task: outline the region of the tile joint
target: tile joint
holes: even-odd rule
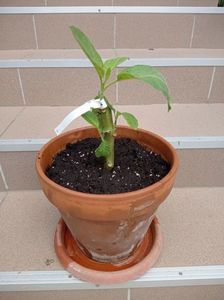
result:
[[[213,85],[215,73],[216,71],[216,67],[213,67],[213,69],[210,83],[207,99],[209,103],[210,98]]]
[[[38,41],[36,27],[35,16],[33,13],[32,18],[33,25],[34,35],[35,39],[36,49],[39,49]]]
[[[127,300],[131,300],[131,291],[129,287],[127,290]]]
[[[22,107],[20,111],[19,110],[15,116],[6,127],[0,134],[0,136],[1,138],[8,129],[16,120],[19,115],[24,111],[25,107]]]
[[[23,104],[26,105],[26,103],[24,91],[23,87],[22,82],[20,71],[19,67],[18,69],[17,67],[17,72],[20,88],[23,101]]]
[[[196,16],[194,15],[192,27],[191,35],[189,48],[192,48],[193,41],[195,28],[196,18]]]
[[[6,199],[9,193],[8,189],[7,191],[4,191],[5,193],[3,197],[0,202],[0,207]]]
[[[1,163],[0,166],[0,174],[4,184],[6,190],[7,192],[9,188],[4,174],[3,169]]]

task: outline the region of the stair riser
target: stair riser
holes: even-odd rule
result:
[[[223,16],[215,14],[197,14],[196,17],[193,13],[187,14],[170,14],[164,13],[154,14],[150,13],[144,14],[140,13],[106,14],[102,13],[66,14],[61,13],[57,14],[15,14],[1,15],[1,33],[0,40],[5,42],[0,43],[0,49],[4,50],[11,49],[54,49],[79,48],[73,39],[68,27],[73,24],[79,27],[91,37],[97,48],[105,49],[110,48],[192,48],[224,48],[224,40],[219,37],[222,36],[223,22]],[[207,29],[207,24],[209,24],[209,35]],[[145,5],[151,5],[147,1]]]
[[[97,75],[93,68],[25,68],[20,70],[14,69],[0,69],[0,78],[1,76],[0,89],[1,98],[0,101],[0,106],[49,106],[53,105],[68,106],[72,106],[79,105],[85,101],[91,99],[96,96],[99,86]],[[224,67],[215,67],[159,67],[166,78],[174,103],[217,103],[224,102],[224,88],[222,82],[224,75]],[[152,104],[165,103],[165,100],[161,93],[138,81],[126,81],[110,88],[107,93],[107,97],[112,103],[129,104]]]
[[[210,299],[221,299],[220,297],[224,292],[224,287],[220,285],[221,286],[203,286],[181,287],[157,288],[131,289],[130,292],[126,289],[111,289],[95,291],[94,290],[86,291],[56,291],[26,292],[9,292],[1,293],[0,297],[5,300],[16,300],[20,299],[27,300],[37,300],[46,299],[53,300],[57,298],[55,297],[60,297],[61,300],[65,300],[81,299],[85,300],[92,299],[97,299],[101,300],[108,299],[108,300],[113,299],[122,300],[127,299],[128,293],[131,293],[131,300],[136,300],[140,299],[145,300],[150,298],[156,300],[162,299],[183,300],[188,300],[190,295],[190,300],[204,300],[205,298]],[[209,295],[209,298],[206,297]]]
[[[223,186],[224,171],[221,166],[224,159],[224,153],[223,149],[189,149],[187,150],[178,150],[180,161],[180,167],[176,183],[176,187],[184,187]],[[36,174],[34,165],[35,163],[36,152],[0,152],[0,159],[5,179],[9,190],[39,189],[40,187]],[[6,189],[4,184],[0,177],[0,188],[2,192]]]

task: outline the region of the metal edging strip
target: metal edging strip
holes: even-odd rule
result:
[[[154,14],[156,13],[171,14],[224,14],[224,7],[206,7],[174,6],[55,6],[47,7],[49,6],[44,6],[28,7],[30,6],[22,7],[18,7],[0,7],[0,14],[77,14],[86,14],[84,13],[93,14],[97,13],[100,14],[109,14],[113,13],[118,14],[134,14],[138,13],[147,14],[149,13]]]
[[[63,59],[51,58],[35,59],[37,58],[27,59],[22,58],[20,59],[0,59],[0,68],[93,68],[92,64],[86,59],[64,58]],[[121,64],[120,67],[125,67],[132,66],[138,64],[144,65],[159,66],[169,67],[170,66],[178,66],[182,67],[187,66],[195,67],[202,66],[224,66],[224,57],[218,57],[190,58],[184,57],[182,58],[130,58],[130,60]]]
[[[171,267],[153,268],[141,277],[136,280],[130,281],[122,284],[110,285],[96,285],[86,282],[81,281],[73,277],[66,271],[42,271],[0,272],[0,291],[38,291],[61,290],[104,289],[129,288],[161,287],[191,286],[202,285],[219,285],[224,284],[224,265],[218,265],[214,266],[201,266],[179,267]]]
[[[224,136],[193,136],[189,137],[165,137],[165,139],[171,143],[176,149],[213,149],[224,148]],[[48,139],[0,139],[0,152],[24,152],[37,151],[45,144],[50,140]]]

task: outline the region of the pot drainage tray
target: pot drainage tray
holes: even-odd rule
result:
[[[98,262],[85,255],[80,249],[76,241],[62,218],[58,223],[55,235],[55,248],[58,258],[65,269],[74,276],[82,280],[97,284],[114,284],[136,279],[142,275],[154,265],[160,254],[162,246],[162,238],[160,226],[157,218],[155,217],[150,226],[143,240],[140,245],[128,259],[124,260],[117,264]]]

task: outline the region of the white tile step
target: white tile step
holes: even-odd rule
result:
[[[173,104],[172,110],[168,113],[166,104],[138,105],[115,105],[121,111],[126,111],[134,114],[139,121],[139,128],[144,128],[166,137],[185,137],[224,136],[224,124],[223,120],[224,114],[224,104],[220,103],[214,104]],[[32,107],[1,107],[0,112],[0,129],[1,127],[0,139],[48,139],[55,136],[54,129],[70,111],[76,107],[64,106],[34,106]],[[66,130],[89,125],[81,118],[77,118]],[[123,120],[119,122],[125,124]]]
[[[223,198],[224,194],[224,187],[220,188],[175,188],[167,199],[158,210],[157,215],[162,227],[164,244],[161,256],[153,269],[137,280],[120,285],[112,286],[112,288],[120,288],[176,286],[209,285],[224,284],[224,241],[223,237],[224,227],[224,220],[223,216],[224,206]],[[104,286],[96,286],[82,282],[74,278],[70,278],[68,273],[64,271],[59,262],[54,251],[53,238],[56,226],[59,219],[59,213],[46,199],[41,190],[34,191],[17,191],[0,194],[1,203],[0,208],[0,226],[1,230],[0,259],[0,291],[45,290],[82,289],[97,289],[107,288]],[[52,263],[48,264],[49,259]]]

